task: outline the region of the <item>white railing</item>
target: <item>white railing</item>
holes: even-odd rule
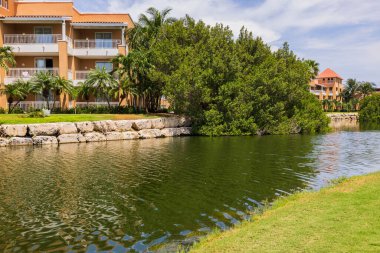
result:
[[[75,74],[75,79],[78,80],[86,80],[90,72],[91,71],[76,71]]]
[[[90,103],[84,102],[76,102],[76,107],[80,107],[81,108],[89,106],[108,106],[108,103],[106,102],[88,102]],[[117,107],[119,104],[119,102],[110,102],[110,105],[113,107]]]
[[[326,91],[318,90],[310,90],[310,92],[316,95],[320,95],[322,93],[324,95],[326,95]]]
[[[53,75],[58,75],[59,73],[59,69],[57,68],[10,68],[8,72],[6,77],[9,78],[29,78],[33,77],[36,73],[41,72],[49,72]]]
[[[121,44],[121,40],[74,40],[74,48],[79,49],[105,49],[116,48]]]
[[[22,110],[27,111],[33,108],[33,109],[37,109],[41,110],[42,109],[46,109],[47,107],[47,103],[44,101],[23,101],[18,104],[18,108],[19,106]],[[55,103],[53,101],[49,102],[49,108],[53,109],[53,103],[56,109],[60,107],[60,103],[61,102],[57,101]]]
[[[62,35],[60,34],[38,35],[40,34],[7,34],[5,35],[4,36],[4,44],[54,44],[58,42],[58,40],[62,40]]]

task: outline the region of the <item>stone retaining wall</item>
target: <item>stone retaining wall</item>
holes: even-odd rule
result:
[[[72,143],[100,142],[109,141],[143,139],[183,136],[191,135],[191,123],[189,119],[185,117],[165,117],[165,118],[134,120],[128,120],[112,121],[112,120],[92,122],[62,123],[33,124],[21,125],[0,125],[0,147],[11,146],[40,145],[56,145]]]
[[[351,127],[355,127],[359,126],[359,117],[358,113],[332,113],[326,115],[331,119],[330,126],[330,127],[334,129],[339,128]]]

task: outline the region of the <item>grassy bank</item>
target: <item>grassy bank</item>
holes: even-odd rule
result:
[[[109,120],[132,120],[139,119],[152,118],[157,117],[152,115],[134,114],[79,114],[75,115],[69,114],[55,114],[48,117],[42,118],[29,118],[24,115],[12,114],[0,114],[0,124],[22,124],[45,123],[70,122],[92,121]]]
[[[253,222],[247,222],[229,231],[211,235],[199,244],[195,245],[191,252],[311,252],[380,252],[380,173],[352,178],[334,186],[312,193],[301,193],[281,199],[275,202],[273,207],[259,216],[255,217]]]

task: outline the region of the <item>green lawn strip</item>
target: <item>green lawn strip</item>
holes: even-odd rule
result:
[[[194,246],[191,252],[307,252],[380,252],[380,173],[349,179],[338,185],[324,189],[318,192],[309,192],[296,194],[276,201],[272,207],[262,215],[255,217],[254,221],[245,223],[229,231],[221,233],[216,233],[207,237],[200,243]]]
[[[158,117],[154,115],[134,114],[127,114],[129,115],[121,114],[79,114],[75,115],[71,114],[54,114],[48,117],[42,118],[29,118],[24,115],[8,114],[2,114],[0,117],[0,124],[23,124],[46,123],[69,122],[93,121],[108,120],[129,120],[142,119],[153,118]]]

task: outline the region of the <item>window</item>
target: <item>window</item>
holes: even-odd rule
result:
[[[6,0],[5,3],[5,8],[8,9],[8,1]]]
[[[110,32],[102,32],[100,33],[95,33],[95,42],[96,48],[112,48],[112,33]]]
[[[53,68],[53,59],[49,58],[39,58],[35,59],[35,67],[38,68],[44,69],[46,68],[50,69]]]
[[[111,62],[96,62],[96,68],[99,69],[105,68],[106,70],[110,72],[111,71],[113,70],[113,63]]]

